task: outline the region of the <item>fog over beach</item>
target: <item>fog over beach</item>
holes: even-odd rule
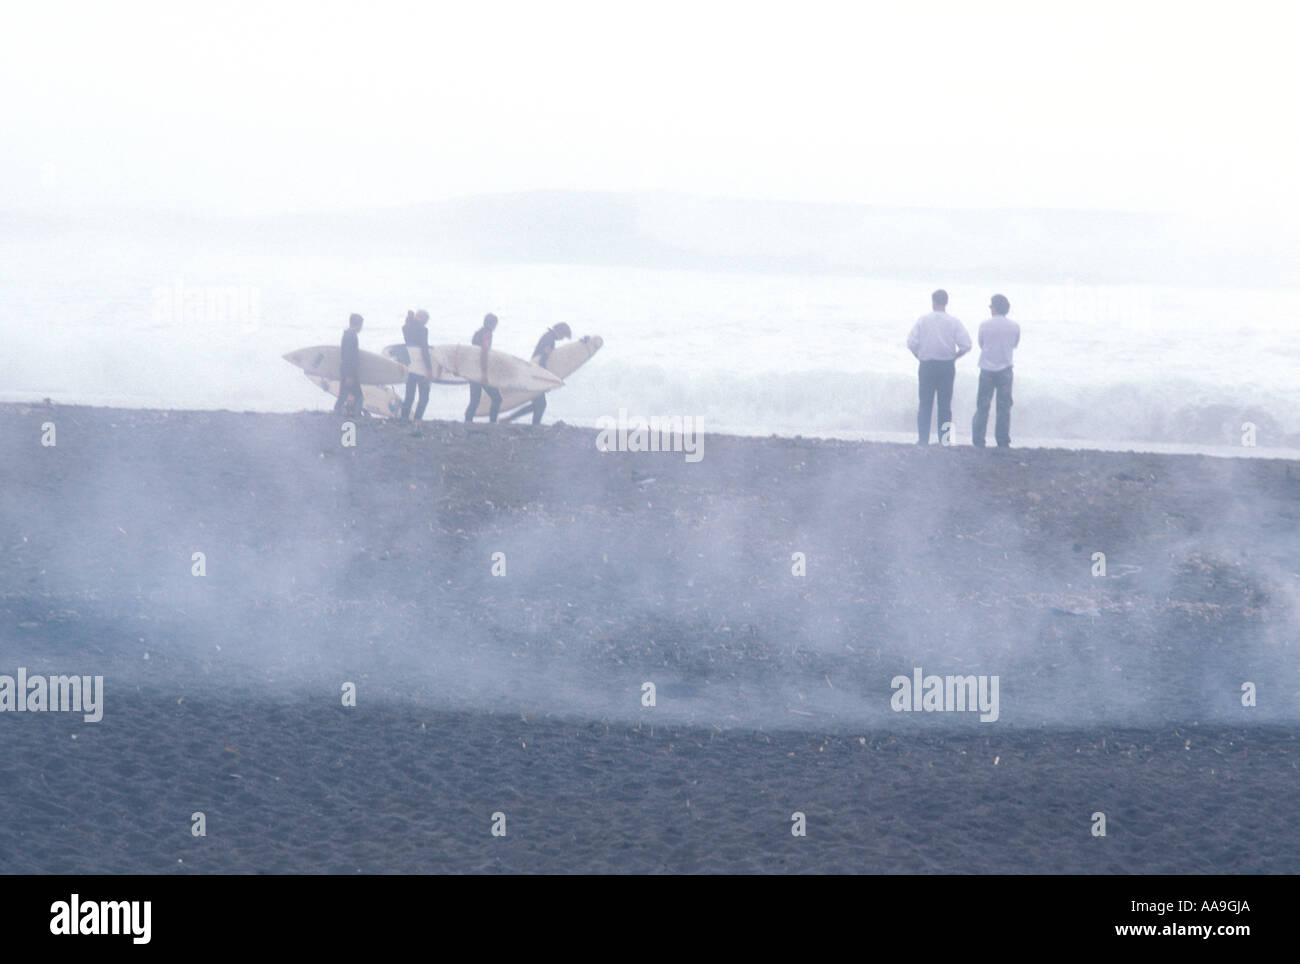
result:
[[[39,714],[13,715],[2,846],[13,870],[260,871],[942,871],[953,845],[980,871],[1294,872],[1300,859],[1287,827],[1296,748],[1297,510],[1300,474],[1289,461],[1045,451],[998,453],[851,442],[705,437],[698,463],[679,453],[598,452],[587,428],[365,422],[354,448],[340,447],[337,416],[165,412],[4,405],[6,450],[33,449],[5,486],[4,668],[104,675],[104,720],[89,727]],[[894,705],[900,677],[998,677],[994,714]],[[490,800],[514,818],[521,843],[506,852],[484,850],[472,813]],[[1068,829],[1103,797],[1127,834],[1102,852]],[[781,856],[783,806],[835,828],[816,848]],[[194,850],[184,821],[159,834],[176,807],[203,809],[221,835]],[[90,774],[96,791],[50,808],[45,788]],[[58,446],[42,450],[38,436],[48,421],[58,425]],[[42,847],[21,845],[28,827],[45,827]],[[277,836],[306,812],[313,830]],[[960,829],[967,819],[987,827],[973,838]],[[1195,832],[1198,848],[1173,846]]]
[[[1300,538],[1300,136],[1283,123],[1295,88],[1289,37],[1266,12],[1107,3],[1060,11],[1017,4],[692,5],[235,3],[207,13],[144,1],[15,10],[0,50],[0,323],[0,872],[7,874],[815,873],[1188,875],[1300,873]],[[465,421],[490,363],[506,395],[550,389],[537,418]],[[945,400],[936,365],[955,372],[946,444],[917,445],[919,393]],[[379,401],[376,415],[344,410],[330,393],[354,374]],[[1015,402],[980,447],[977,389]],[[398,416],[419,371],[435,381],[413,420]],[[573,371],[552,364],[566,348],[583,354]]]

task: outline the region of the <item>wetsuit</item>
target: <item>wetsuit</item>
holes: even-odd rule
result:
[[[401,413],[401,419],[406,420],[410,413],[413,400],[418,389],[419,399],[414,416],[416,421],[421,420],[428,403],[430,391],[430,380],[408,373],[406,384],[406,390]],[[414,353],[409,350],[419,348],[426,371],[431,372],[432,368],[428,350],[428,327],[412,321],[404,324],[402,329],[405,343],[414,362]]]
[[[490,422],[496,423],[502,401],[502,396],[497,388],[470,381],[470,399],[465,418],[465,422],[472,422],[483,393],[485,390],[491,402],[489,417]],[[480,328],[473,337],[472,344],[481,348],[485,347],[490,351],[492,342],[492,331],[485,326]]]
[[[538,342],[530,361],[546,369],[550,355],[555,349],[558,336],[553,329],[548,329]],[[547,405],[547,396],[544,391],[533,402],[531,408],[533,425],[539,425]]]
[[[339,395],[334,411],[358,414],[362,408],[364,398],[359,376],[360,363],[358,333],[350,327],[344,331],[341,342],[340,375],[340,384]],[[348,404],[349,396],[353,399],[352,404]]]

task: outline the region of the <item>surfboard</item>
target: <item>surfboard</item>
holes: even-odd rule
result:
[[[439,362],[439,356],[434,354],[434,349],[430,347],[430,358],[435,368],[431,378],[424,364],[421,350],[416,347],[403,344],[387,345],[382,351],[383,356],[406,367],[411,373],[438,384],[466,384],[469,380],[443,367]]]
[[[566,380],[603,346],[603,339],[596,334],[561,344],[551,353],[545,369]],[[512,410],[531,404],[542,392],[502,392],[501,413],[511,413],[498,417],[512,420],[523,414]],[[491,400],[484,395],[475,413],[476,417],[490,415]]]
[[[539,393],[564,385],[561,377],[533,363],[497,350],[489,350],[487,375],[491,386],[503,392]],[[433,381],[450,384],[481,380],[481,348],[471,345],[440,345],[429,347],[430,355],[435,367]],[[428,377],[418,350],[410,353],[411,362],[407,368],[421,377]],[[393,356],[400,356],[400,352],[395,351],[382,360],[396,365]],[[393,349],[410,349],[405,346],[389,346]]]
[[[283,358],[301,369],[308,375],[339,381],[340,372],[341,350],[338,345],[306,347],[287,353]],[[359,354],[359,377],[363,385],[387,385],[404,382],[406,378],[405,368],[396,362],[377,354],[361,350]]]
[[[362,384],[363,409],[371,414],[384,417],[400,417],[403,402],[400,396],[389,386],[370,385]],[[326,377],[307,374],[306,377],[320,388],[337,399],[341,384],[339,380]]]

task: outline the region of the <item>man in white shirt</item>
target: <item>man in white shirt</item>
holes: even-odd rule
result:
[[[1006,317],[1009,312],[1009,300],[1000,294],[995,294],[991,300],[992,317],[982,323],[978,331],[978,339],[981,350],[979,365],[980,372],[975,415],[972,424],[972,441],[975,446],[984,447],[990,404],[996,392],[995,438],[999,448],[1010,447],[1009,426],[1012,403],[1013,353],[1020,341],[1020,326]]]
[[[919,445],[929,444],[931,420],[936,396],[938,401],[938,435],[941,443],[951,444],[952,420],[951,402],[955,377],[955,361],[972,349],[970,336],[960,321],[946,312],[948,297],[946,291],[939,289],[932,294],[932,312],[919,318],[908,337],[908,348],[918,360],[919,407],[917,421]]]

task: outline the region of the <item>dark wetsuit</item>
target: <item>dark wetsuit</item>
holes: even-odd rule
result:
[[[362,410],[364,399],[359,377],[360,361],[358,336],[356,331],[349,327],[343,334],[341,345],[339,396],[334,411],[357,414]],[[352,404],[348,404],[349,396],[353,399]]]
[[[496,423],[502,402],[502,396],[497,388],[470,381],[470,398],[465,417],[465,422],[472,422],[481,399],[482,393],[486,391],[491,402],[489,418],[490,422]],[[490,351],[492,340],[492,331],[483,326],[473,335],[472,344],[479,347],[487,347]]]
[[[407,322],[402,328],[404,339],[413,364],[419,356],[426,366],[425,370],[431,372],[432,366],[428,351],[428,332],[426,327],[416,322]],[[408,373],[401,417],[404,421],[410,414],[413,400],[418,389],[419,400],[414,415],[416,421],[421,420],[428,404],[430,389],[430,383],[428,379]],[[416,355],[416,348],[421,353]]]
[[[538,342],[532,355],[532,361],[542,367],[547,368],[550,355],[556,347],[557,335],[553,329],[548,329]],[[533,425],[539,425],[547,405],[547,397],[544,391],[533,402],[531,408]]]

